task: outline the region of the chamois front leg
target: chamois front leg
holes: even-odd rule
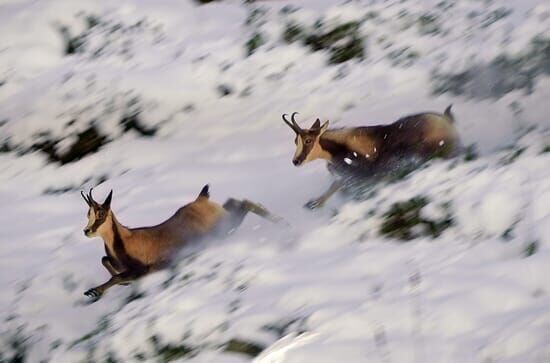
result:
[[[101,260],[102,264],[108,271],[111,275],[112,276],[114,276],[122,272],[124,270],[115,268],[114,265],[117,265],[115,261],[111,257],[107,256],[103,256]],[[129,283],[121,283],[121,285],[129,285]]]
[[[103,256],[101,260],[102,265],[106,268],[111,275],[112,276],[114,276],[120,273],[121,272],[114,268],[112,258],[111,258],[107,256]]]
[[[343,186],[343,182],[340,180],[335,180],[325,192],[320,196],[308,202],[304,205],[304,207],[312,210],[323,206],[327,200]]]
[[[122,284],[127,284],[141,277],[146,274],[146,270],[133,271],[129,270],[115,275],[110,278],[106,283],[90,289],[83,294],[91,298],[98,299],[110,288],[115,285]]]

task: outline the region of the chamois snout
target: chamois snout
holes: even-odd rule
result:
[[[87,227],[83,230],[85,236],[90,237],[91,231],[91,229]]]

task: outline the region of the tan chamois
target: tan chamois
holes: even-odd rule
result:
[[[260,205],[246,200],[228,199],[223,206],[209,200],[209,186],[205,185],[195,200],[178,209],[174,215],[162,223],[152,227],[130,228],[122,225],[115,216],[111,208],[112,189],[102,204],[98,203],[92,198],[92,188],[87,195],[81,193],[88,206],[88,223],[84,230],[84,234],[88,237],[100,236],[103,240],[106,254],[101,261],[112,277],[105,283],[86,291],[85,295],[94,298],[99,298],[109,288],[118,284],[126,284],[150,272],[166,267],[176,255],[178,250],[187,244],[208,236],[227,234],[240,225],[248,212],[252,212],[273,222],[279,222],[283,220],[272,214]]]
[[[442,113],[428,112],[407,116],[387,125],[332,129],[328,129],[329,121],[322,124],[318,118],[309,129],[302,129],[295,120],[296,111],[289,122],[286,114],[282,116],[283,120],[296,134],[296,151],[292,161],[295,166],[300,166],[307,162],[318,159],[326,160],[329,171],[337,177],[328,190],[319,197],[306,203],[306,207],[313,209],[321,206],[338,190],[353,179],[366,178],[374,180],[400,172],[407,168],[416,167],[422,162],[434,157],[448,158],[456,155],[460,148],[460,143],[457,131],[454,126],[454,119],[450,106]]]

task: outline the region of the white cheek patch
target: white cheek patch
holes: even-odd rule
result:
[[[301,136],[302,135],[298,135],[297,140],[296,151],[294,157],[295,158],[299,157],[301,155],[303,148],[303,140]]]

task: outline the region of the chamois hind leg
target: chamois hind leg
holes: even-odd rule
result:
[[[223,208],[229,212],[229,221],[226,227],[228,232],[237,228],[241,225],[247,213],[251,212],[274,223],[284,222],[284,219],[268,211],[266,208],[259,204],[248,200],[238,200],[230,197],[223,205]]]
[[[245,199],[241,202],[243,203],[243,207],[247,212],[251,212],[261,217],[270,221],[270,222],[277,223],[284,222],[283,218],[272,213],[265,208],[261,204],[250,201],[250,200]]]
[[[311,200],[304,205],[305,208],[312,209],[312,210],[323,206],[325,202],[343,186],[343,182],[340,180],[335,180],[330,186],[322,195],[317,198]]]
[[[115,285],[122,284],[127,284],[141,277],[147,273],[145,269],[143,270],[137,270],[133,271],[129,270],[112,276],[106,283],[90,289],[83,293],[85,295],[92,298],[98,299],[110,288]]]

